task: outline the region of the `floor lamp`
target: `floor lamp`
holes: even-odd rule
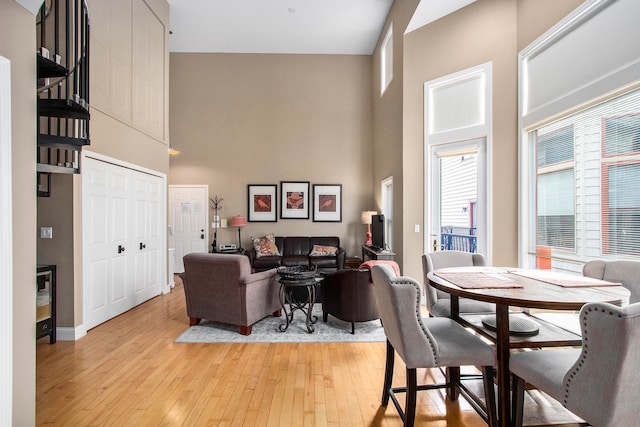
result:
[[[231,227],[237,227],[238,229],[238,252],[243,252],[243,249],[241,243],[241,228],[247,225],[247,221],[246,217],[238,215],[231,218]]]

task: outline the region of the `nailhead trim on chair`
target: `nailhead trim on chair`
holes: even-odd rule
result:
[[[439,359],[438,354],[429,334],[426,331],[426,329],[422,321],[421,306],[421,299],[420,286],[415,281],[410,280],[406,281],[394,281],[394,284],[402,284],[406,285],[410,284],[416,288],[416,296],[417,294],[416,303],[416,316],[419,324],[429,343],[434,360],[437,366],[439,363]]]
[[[578,365],[569,375],[569,377],[565,386],[565,394],[563,402],[563,406],[567,407],[568,400],[570,391],[571,382],[585,362],[588,354],[588,341],[587,318],[588,314],[594,311],[598,311],[597,308],[588,307],[583,314],[582,318],[583,330],[583,346]],[[604,313],[611,315],[615,315],[611,310],[599,309]],[[622,317],[620,314],[618,317]]]

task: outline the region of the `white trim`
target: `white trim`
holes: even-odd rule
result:
[[[431,233],[432,226],[431,219],[435,205],[431,182],[434,178],[432,175],[434,171],[433,159],[438,151],[447,151],[466,148],[471,145],[478,148],[478,186],[479,184],[478,200],[486,205],[484,213],[478,212],[478,232],[485,235],[480,235],[478,240],[484,242],[479,248],[491,264],[493,248],[492,241],[493,231],[492,162],[492,63],[489,62],[439,78],[424,83],[424,163],[425,167],[424,180],[424,201],[425,199],[423,249],[425,253],[433,251]],[[481,122],[465,126],[433,133],[430,127],[432,111],[432,91],[440,87],[451,86],[468,81],[480,75],[482,91],[481,96],[482,117]]]
[[[11,142],[11,86],[10,61],[0,55],[0,340],[3,344],[3,349],[0,353],[0,425],[11,425],[12,420],[13,390],[13,262],[12,209],[12,168],[11,161],[12,157]]]
[[[57,341],[75,341],[85,336],[87,332],[83,325],[81,325],[74,327],[56,327],[56,337]]]

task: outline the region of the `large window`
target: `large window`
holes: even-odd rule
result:
[[[640,256],[640,72],[640,27],[636,22],[640,12],[640,2],[636,0],[587,0],[519,53],[518,97],[520,134],[519,139],[519,267],[553,269],[581,274],[584,263],[592,259],[631,259]]]
[[[530,225],[536,225],[535,244],[530,246],[530,253],[539,258],[550,257],[551,261],[545,265],[552,268],[554,262],[573,261],[577,262],[599,257],[618,258],[640,255],[640,90],[635,90],[530,131],[528,140],[532,143],[530,161],[535,163],[535,179],[531,180],[530,196],[532,207]]]

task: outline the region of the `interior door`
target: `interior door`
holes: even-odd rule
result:
[[[169,209],[170,243],[175,249],[175,273],[184,273],[183,256],[192,252],[207,252],[208,234],[208,185],[171,185],[169,189]]]

